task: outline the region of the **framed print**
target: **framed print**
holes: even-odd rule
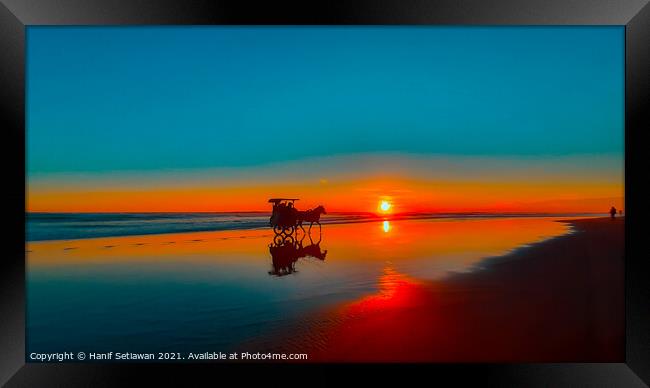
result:
[[[186,379],[258,369],[258,376],[300,372],[326,374],[331,370],[436,374],[464,383],[522,386],[644,386],[650,379],[648,348],[648,266],[640,240],[644,210],[640,135],[647,126],[649,9],[645,1],[560,3],[398,2],[305,5],[211,2],[5,1],[0,5],[2,58],[2,109],[5,132],[7,241],[3,265],[2,382],[9,386],[137,384],[180,374]]]

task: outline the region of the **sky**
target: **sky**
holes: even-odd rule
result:
[[[392,201],[394,211],[497,211],[572,212],[605,211],[612,205],[623,207],[624,121],[624,29],[620,27],[207,27],[27,27],[27,211],[77,212],[134,211],[240,211],[267,210],[266,198],[282,196],[301,197],[305,207],[322,203],[334,211],[374,211],[381,200]]]

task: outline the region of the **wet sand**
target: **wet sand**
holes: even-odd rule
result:
[[[328,225],[322,229],[322,243],[304,239],[304,248],[323,258],[305,256],[294,261],[295,271],[288,276],[275,276],[276,256],[273,233],[267,230],[220,231],[31,242],[27,245],[28,348],[37,351],[179,351],[284,351],[310,354],[310,361],[519,361],[619,361],[623,353],[623,220],[594,219],[559,223],[557,218],[488,218],[484,219],[408,220]],[[568,235],[570,223],[578,233]]]
[[[438,281],[419,281],[387,268],[380,278],[380,292],[313,317],[314,323],[307,333],[299,334],[287,342],[294,351],[307,352],[311,361],[359,362],[620,362],[624,359],[624,219],[597,218],[567,221],[575,232],[516,250],[510,254],[481,261],[479,270],[454,274]]]

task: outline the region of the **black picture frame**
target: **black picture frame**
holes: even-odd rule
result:
[[[271,381],[282,381],[282,376],[292,375],[296,369],[307,373],[318,372],[317,380],[337,376],[327,373],[330,368],[376,369],[364,376],[386,379],[386,373],[399,367],[401,376],[422,372],[458,384],[470,382],[481,385],[514,386],[646,386],[650,380],[650,273],[647,256],[639,240],[643,232],[641,225],[647,207],[642,200],[648,197],[643,184],[643,132],[650,128],[646,112],[650,101],[650,7],[647,0],[524,0],[474,0],[410,1],[388,0],[333,2],[319,0],[299,3],[273,2],[185,0],[0,0],[0,102],[4,185],[2,206],[7,228],[0,273],[0,384],[11,386],[112,386],[127,383],[151,384],[152,379],[170,383],[174,374],[182,373],[182,381],[190,377],[215,379],[217,374],[231,372],[242,378],[273,376]],[[25,363],[25,28],[32,25],[161,25],[166,24],[191,25],[227,24],[300,25],[362,24],[387,25],[431,24],[450,25],[625,25],[625,95],[626,287],[626,342],[625,363],[548,364],[441,364],[381,366],[382,374],[377,374],[376,365],[314,365],[254,364],[263,371],[255,374],[247,373],[250,364],[197,364],[189,365],[127,364],[43,364]]]

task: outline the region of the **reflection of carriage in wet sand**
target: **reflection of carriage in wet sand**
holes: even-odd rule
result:
[[[313,224],[316,223],[320,226],[320,218],[321,214],[327,214],[323,206],[319,206],[313,209],[305,211],[298,211],[294,205],[295,201],[300,200],[297,198],[272,198],[267,201],[273,204],[273,211],[269,221],[276,235],[283,235],[288,236],[293,234],[298,226],[305,231],[302,226],[303,222],[310,222],[310,231]]]
[[[296,262],[300,259],[309,257],[323,261],[325,260],[327,254],[327,250],[321,250],[320,243],[320,239],[315,244],[309,236],[311,245],[303,246],[304,234],[300,241],[295,241],[292,236],[277,235],[273,242],[269,247],[269,251],[272,257],[272,268],[269,272],[270,275],[281,276],[288,275],[297,272],[295,266]]]

